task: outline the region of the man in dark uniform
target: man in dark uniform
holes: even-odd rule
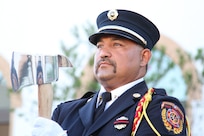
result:
[[[175,135],[182,136],[186,136],[188,124],[186,118],[185,111],[178,99],[168,96],[167,95],[164,89],[148,88],[143,78],[147,71],[147,66],[151,56],[151,50],[159,39],[160,35],[156,26],[149,20],[145,17],[135,12],[124,10],[109,10],[100,14],[97,19],[98,32],[89,37],[89,41],[95,45],[97,49],[94,58],[94,74],[97,80],[101,85],[100,91],[92,96],[87,96],[80,99],[69,101],[58,105],[53,114],[52,119],[53,121],[42,118],[40,118],[36,121],[33,135],[41,135],[58,136],[62,135],[75,136],[147,136],[152,136],[156,135],[167,136]]]

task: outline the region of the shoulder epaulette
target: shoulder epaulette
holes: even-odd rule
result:
[[[156,94],[166,96],[167,94],[165,90],[163,89],[158,88],[154,88],[154,94]]]
[[[86,92],[81,98],[82,99],[86,98],[90,98],[94,96],[93,95],[97,92],[93,92],[89,91],[90,92]]]

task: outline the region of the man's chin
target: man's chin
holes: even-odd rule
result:
[[[97,79],[105,81],[109,80],[112,76],[113,78],[113,72],[109,73],[111,72],[104,72],[106,73],[102,72],[98,72],[96,76],[97,76]]]

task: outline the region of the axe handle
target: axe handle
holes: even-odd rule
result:
[[[50,84],[40,84],[42,85],[38,85],[38,113],[40,117],[42,117],[50,119],[51,117],[52,108],[53,94],[52,85]]]

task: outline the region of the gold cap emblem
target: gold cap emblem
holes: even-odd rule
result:
[[[116,10],[110,10],[107,14],[108,18],[112,21],[115,20],[118,16],[118,11]]]

